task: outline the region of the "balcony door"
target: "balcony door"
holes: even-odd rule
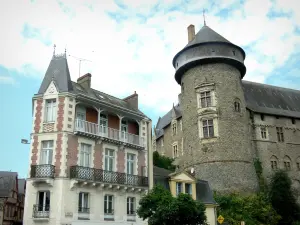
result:
[[[135,154],[127,153],[127,175],[126,173],[127,184],[131,185],[135,185],[137,181],[136,180],[136,176],[134,176],[134,172],[136,165],[135,167],[136,162],[135,158],[136,158]]]
[[[85,131],[86,121],[86,110],[84,108],[78,107],[77,106],[76,115],[76,129],[79,131]]]
[[[114,150],[110,149],[105,149],[105,169],[103,178],[105,182],[109,182],[116,183],[116,176],[114,172],[115,160],[115,154]]]
[[[37,212],[42,215],[39,216],[47,216],[48,213],[49,215],[50,205],[50,192],[48,191],[40,191],[39,193],[38,191],[37,202]]]
[[[101,114],[100,113],[99,129],[100,135],[103,136],[107,137],[108,133],[108,120],[107,115]]]
[[[53,140],[49,140],[47,141],[42,141],[41,144],[40,158],[39,163],[40,165],[37,167],[36,168],[35,174],[37,178],[40,177],[46,177],[51,175],[53,152]]]
[[[81,146],[79,160],[79,165],[78,178],[83,179],[89,179],[89,180],[93,179],[93,169],[89,167],[91,167],[91,162],[92,146],[88,144],[82,143],[81,142]]]
[[[125,142],[129,141],[128,140],[128,125],[127,121],[122,121],[121,126],[121,140]]]

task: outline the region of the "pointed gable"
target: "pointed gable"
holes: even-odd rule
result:
[[[66,57],[66,54],[62,54],[60,55],[53,55],[52,59],[47,70],[39,90],[37,94],[44,94],[47,90],[52,81],[55,83],[56,88],[58,92],[69,92],[73,90],[70,74]]]

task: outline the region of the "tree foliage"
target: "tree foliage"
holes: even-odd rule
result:
[[[218,214],[223,216],[226,219],[223,221],[231,225],[240,225],[241,221],[245,221],[245,225],[275,225],[279,222],[280,217],[272,207],[268,200],[266,196],[262,194],[255,194],[247,196],[242,196],[237,194],[221,195],[215,194],[215,199],[219,205],[218,210]]]
[[[271,181],[269,194],[271,202],[273,207],[281,217],[281,219],[279,222],[280,225],[289,225],[298,220],[300,220],[300,208],[297,204],[296,198],[293,194],[292,189],[292,184],[291,180],[286,173],[286,172],[280,170],[275,173],[272,177]]]
[[[171,171],[175,171],[175,166],[171,164],[175,160],[168,157],[160,155],[157,151],[154,151],[153,154],[153,162],[154,166],[155,166],[166,169]]]
[[[195,225],[202,224],[206,221],[205,208],[204,204],[198,201],[193,200],[191,196],[187,194],[181,194],[176,198],[172,196],[170,192],[161,186],[155,186],[150,192],[141,199],[139,203],[140,207],[138,208],[137,213],[143,220],[148,219],[148,225],[176,225],[180,224],[185,225]]]

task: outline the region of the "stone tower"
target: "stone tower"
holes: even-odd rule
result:
[[[175,79],[181,86],[181,105],[183,125],[183,155],[179,161],[182,169],[194,168],[197,178],[209,181],[213,189],[222,192],[230,192],[234,191],[247,192],[257,191],[258,185],[251,149],[249,126],[249,116],[247,114],[244,96],[241,81],[246,72],[246,68],[244,64],[245,54],[243,49],[233,44],[207,26],[205,24],[196,35],[194,25],[188,26],[188,44],[179,52],[175,56],[173,60],[173,65],[176,70],[175,75]]]

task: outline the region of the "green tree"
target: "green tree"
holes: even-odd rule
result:
[[[171,164],[175,160],[168,157],[160,155],[157,151],[154,151],[153,154],[153,162],[154,166],[155,166],[166,169],[171,171],[175,171],[175,166]]]
[[[180,224],[185,225],[193,225],[204,224],[206,220],[205,209],[204,204],[198,201],[193,200],[191,196],[187,194],[181,194],[176,198],[173,197],[170,192],[161,186],[157,185],[149,193],[142,198],[139,202],[140,206],[137,211],[137,213],[143,220],[148,219],[148,225],[176,225]]]
[[[280,170],[275,173],[274,174],[271,179],[269,195],[273,207],[281,217],[281,219],[279,222],[280,225],[289,225],[298,220],[300,220],[300,208],[297,204],[295,196],[293,195],[292,188],[292,183],[286,172]]]
[[[272,207],[267,198],[263,193],[250,195],[248,196],[242,196],[234,193],[227,195],[221,195],[215,194],[215,199],[219,205],[218,210],[218,214],[221,215],[225,218],[224,222],[226,222],[231,225],[240,225],[241,221],[245,221],[246,225],[275,225],[279,222],[280,217]]]

